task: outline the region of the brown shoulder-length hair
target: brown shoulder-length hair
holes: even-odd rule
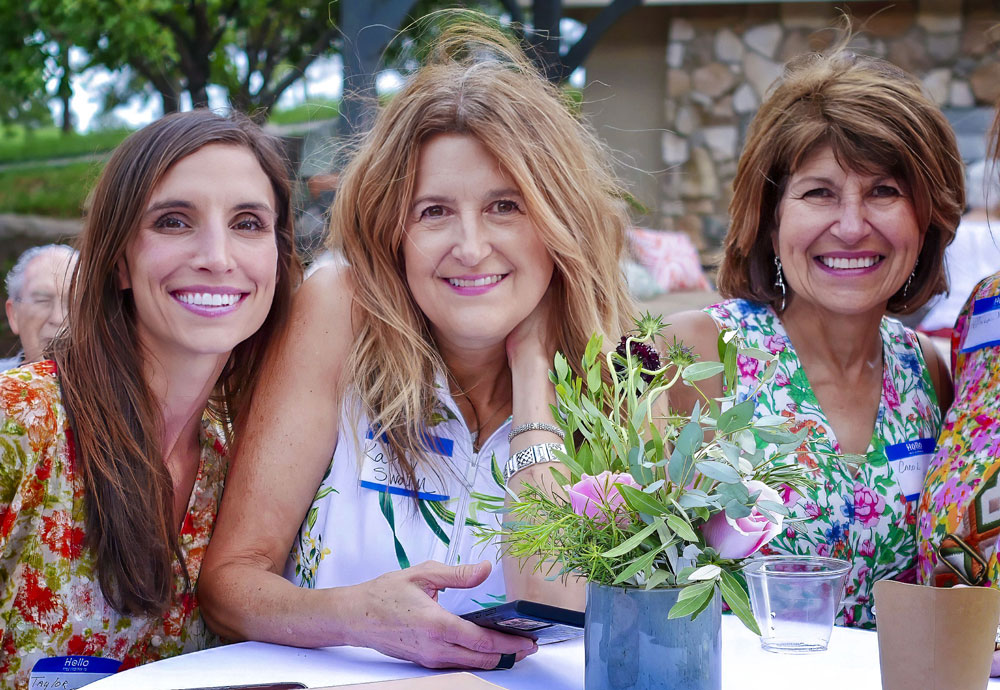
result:
[[[135,236],[151,192],[175,163],[211,143],[243,147],[252,152],[271,183],[276,205],[277,278],[273,302],[261,330],[235,347],[223,370],[209,404],[210,414],[227,428],[230,444],[248,407],[247,402],[268,347],[284,324],[300,270],[295,252],[287,165],[278,142],[241,114],[222,116],[205,109],[166,116],[128,137],[114,152],[94,188],[82,235],[76,240],[80,255],[71,283],[67,326],[52,345],[75,445],[77,468],[85,484],[86,537],[95,554],[98,579],[106,600],[123,614],[155,614],[168,607],[172,594],[172,558],[181,558],[173,515],[173,486],[160,449],[161,411],[143,376],[143,354],[136,333],[136,314],[130,291],[119,288],[115,270]]]
[[[777,228],[777,212],[788,177],[816,150],[829,145],[842,166],[868,174],[884,171],[906,182],[924,240],[908,291],[903,286],[888,300],[888,311],[908,314],[923,305],[931,297],[949,289],[943,258],[946,246],[952,241],[965,204],[964,168],[952,128],[937,105],[925,95],[919,82],[901,69],[881,59],[855,54],[845,49],[849,35],[827,54],[808,54],[791,62],[751,122],[734,182],[729,212],[731,221],[718,278],[720,294],[779,306],[781,294],[777,287],[772,234]]]
[[[435,42],[425,63],[384,107],[345,173],[331,212],[331,243],[345,252],[355,285],[354,323],[357,336],[345,366],[345,390],[356,396],[374,426],[383,432],[393,461],[412,486],[415,466],[429,460],[423,430],[436,405],[435,374],[447,370],[432,337],[427,319],[414,301],[406,281],[403,258],[404,225],[415,186],[421,145],[436,134],[455,133],[475,137],[494,157],[519,188],[528,214],[555,264],[552,286],[554,320],[550,326],[560,350],[577,370],[590,334],[599,332],[614,340],[631,327],[632,304],[620,266],[628,220],[624,198],[601,144],[573,114],[568,99],[540,75],[518,46],[482,16],[464,12]]]

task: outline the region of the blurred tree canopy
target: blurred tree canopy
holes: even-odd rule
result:
[[[40,118],[45,102],[54,95],[64,102],[64,129],[71,129],[69,102],[73,69],[70,59],[70,46],[82,50],[88,58],[79,71],[100,65],[122,77],[106,96],[106,107],[112,107],[141,92],[159,94],[165,114],[179,109],[181,94],[187,91],[194,106],[207,105],[209,84],[223,87],[232,106],[260,119],[318,57],[341,53],[344,67],[344,93],[341,131],[350,132],[365,126],[374,98],[375,75],[386,66],[386,58],[399,58],[398,41],[416,17],[447,6],[473,6],[495,15],[505,12],[549,79],[561,81],[583,62],[592,47],[615,20],[642,0],[611,0],[574,45],[561,50],[559,25],[563,15],[562,0],[534,0],[530,3],[508,0],[459,3],[434,0],[89,0],[0,0],[0,122]],[[57,79],[55,94],[45,91]]]

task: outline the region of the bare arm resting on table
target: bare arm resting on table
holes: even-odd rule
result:
[[[233,459],[218,520],[199,582],[199,595],[205,617],[214,631],[233,639],[250,639],[304,647],[343,645],[364,646],[431,667],[461,666],[475,668],[495,668],[502,654],[517,653],[519,658],[535,648],[529,640],[483,629],[442,609],[432,597],[439,588],[473,586],[487,577],[488,569],[484,564],[455,567],[426,563],[354,586],[314,590],[296,587],[281,576],[292,543],[336,446],[340,408],[340,368],[352,345],[351,310],[353,292],[348,271],[332,268],[320,270],[302,285],[295,299],[288,332],[274,360],[268,364],[256,394],[239,455]]]

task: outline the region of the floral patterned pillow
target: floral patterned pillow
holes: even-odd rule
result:
[[[631,228],[629,232],[629,242],[633,253],[639,264],[647,269],[652,275],[657,285],[665,292],[703,291],[712,289],[702,270],[700,258],[697,251],[688,236],[682,232]]]

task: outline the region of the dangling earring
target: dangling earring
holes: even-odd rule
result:
[[[902,296],[906,298],[913,279],[918,265],[919,265],[919,256],[915,263],[913,269],[906,282],[903,288]]]
[[[775,254],[774,261],[776,269],[776,278],[774,286],[780,288],[781,294],[781,302],[780,311],[784,312],[786,304],[786,289],[783,277],[782,263],[779,257]]]

